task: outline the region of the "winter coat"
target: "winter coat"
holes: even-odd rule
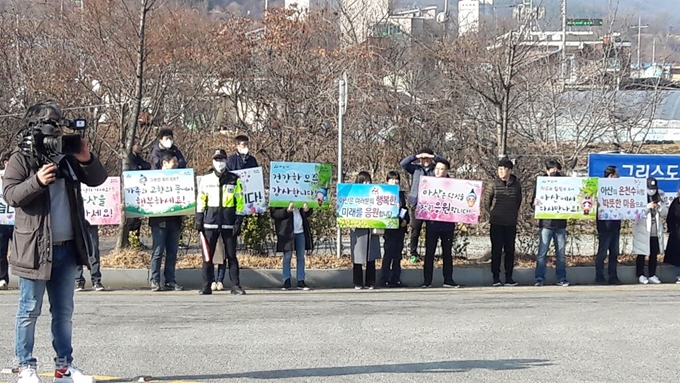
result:
[[[396,229],[386,229],[383,237],[390,238],[402,238],[406,233],[408,229],[408,225],[410,222],[410,216],[408,210],[407,210],[404,218],[399,217],[399,227]],[[406,196],[404,191],[399,191],[399,209],[407,209],[406,200]],[[404,221],[406,225],[402,227]]]
[[[273,208],[269,211],[271,216],[274,221],[276,234],[277,238],[276,251],[279,252],[295,251],[294,217],[294,212],[289,212],[287,208]],[[303,209],[298,209],[302,218],[305,240],[305,250],[313,250],[313,243],[310,225],[308,218],[312,215],[313,210],[309,208],[308,212],[304,212]]]
[[[416,155],[410,155],[402,160],[400,164],[403,169],[412,175],[412,184],[408,198],[408,202],[410,205],[415,207],[417,203],[419,183],[421,176],[434,176],[434,170],[436,161],[441,160],[441,156],[435,156],[432,164],[430,167],[426,168],[414,162],[417,160]]]
[[[512,174],[507,182],[498,177],[485,189],[484,198],[484,206],[490,217],[489,221],[492,225],[511,226],[517,226],[519,210],[522,202],[522,191],[520,182]]]
[[[647,209],[646,219],[636,220],[633,227],[633,249],[632,253],[638,255],[650,255],[650,236],[652,220],[652,216]],[[659,248],[662,253],[665,249],[664,242],[664,234],[662,218],[666,217],[668,213],[668,208],[661,198],[659,205],[659,209],[657,209],[656,218]],[[660,195],[663,191],[659,191]]]
[[[245,155],[246,156],[236,153],[227,158],[227,169],[231,171],[241,170],[245,169],[254,168],[258,167],[257,159],[249,154]]]
[[[381,258],[381,253],[380,236],[371,233],[371,229],[355,228],[350,231],[351,261],[355,264],[366,264],[367,262],[374,261]]]
[[[672,202],[669,209],[667,217],[667,224],[669,235],[668,243],[665,252],[664,262],[676,266],[680,266],[680,198],[676,197]]]
[[[59,224],[59,217],[52,217],[51,212],[49,187],[40,184],[37,175],[37,166],[31,165],[31,159],[20,151],[15,151],[10,158],[3,179],[3,195],[7,204],[15,208],[15,227],[11,249],[10,263],[12,267],[12,274],[18,277],[35,280],[51,280],[53,258],[52,223]],[[109,175],[97,157],[93,154],[89,163],[81,163],[71,155],[66,155],[60,163],[59,170],[64,178],[66,191],[70,206],[71,220],[73,227],[76,264],[89,267],[89,257],[93,253],[92,244],[86,227],[85,212],[81,192],[81,182],[91,187],[97,187],[104,183]]]
[[[141,170],[149,170],[151,169],[151,165],[149,162],[145,161],[142,155],[135,153],[131,153],[129,157],[129,166],[128,170],[136,171]]]
[[[156,144],[152,150],[151,155],[151,161],[152,169],[157,170],[162,170],[161,158],[162,152],[166,151],[170,151],[174,154],[178,161],[178,165],[177,168],[186,168],[186,162],[185,158],[180,150],[173,144],[170,149],[161,148],[160,144]]]

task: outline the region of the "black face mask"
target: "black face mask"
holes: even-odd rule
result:
[[[550,172],[548,175],[552,177],[555,176],[559,176],[562,174],[558,171],[556,172]]]

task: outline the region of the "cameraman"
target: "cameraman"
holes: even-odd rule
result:
[[[87,142],[81,138],[79,153],[65,155],[46,150],[41,132],[52,140],[63,136],[62,127],[65,123],[59,105],[52,99],[31,106],[26,112],[22,129],[16,133],[19,146],[11,155],[4,176],[4,197],[9,205],[16,208],[16,217],[11,259],[12,271],[19,279],[19,290],[20,296],[15,328],[15,351],[19,364],[19,383],[40,383],[37,373],[37,361],[33,354],[35,329],[37,320],[41,313],[44,293],[47,289],[52,319],[51,329],[54,349],[56,353],[54,382],[93,382],[94,378],[86,375],[72,365],[72,317],[74,309],[74,294],[73,283],[78,265],[88,266],[91,246],[85,227],[84,208],[80,188],[81,182],[93,188],[106,182],[107,173],[100,161],[90,152]],[[34,147],[45,148],[39,152]]]

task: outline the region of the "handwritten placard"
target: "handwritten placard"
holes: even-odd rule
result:
[[[338,227],[345,228],[370,228],[391,229],[398,228],[399,224],[399,186],[395,185],[361,184],[337,184],[337,204],[336,217]]]
[[[1,178],[0,181],[0,225],[14,225],[15,219],[15,209],[7,204],[4,198],[3,185]]]
[[[595,219],[597,215],[597,201],[598,179],[586,177],[538,177],[536,187],[535,218],[540,219]]]
[[[194,182],[194,169],[187,169],[157,170],[135,171],[127,171],[123,173],[123,181],[125,204],[125,212],[128,217],[155,216],[174,216],[195,214],[196,200]]]
[[[330,164],[308,163],[286,162],[271,162],[270,173],[270,182],[269,207],[288,207],[291,202],[296,207],[302,207],[305,203],[311,208],[330,208],[328,191],[330,186],[332,175],[332,167]]]
[[[241,181],[245,203],[242,211],[236,213],[240,215],[251,215],[267,212],[267,204],[265,198],[265,190],[263,176],[263,171],[261,167],[256,168],[252,168],[234,171],[231,172],[239,175]]]
[[[120,177],[108,177],[106,181],[101,185],[97,187],[89,187],[83,184],[81,186],[81,190],[85,211],[85,218],[93,225],[116,225],[120,224],[121,218]]]
[[[479,219],[480,211],[480,204],[482,188],[482,181],[477,181],[448,178],[426,177],[421,177],[418,192],[418,202],[415,213],[417,219],[434,221],[453,222],[468,224],[477,224]]]
[[[638,220],[646,218],[647,206],[647,196],[646,179],[627,178],[600,178],[598,184],[598,219],[603,220]]]

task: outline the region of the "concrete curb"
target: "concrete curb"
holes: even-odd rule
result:
[[[133,289],[148,288],[149,271],[145,269],[102,269],[102,281],[107,288],[116,289]],[[308,285],[315,288],[353,288],[352,277],[352,270],[344,269],[329,270],[317,269],[307,269],[305,281]],[[240,274],[241,284],[246,289],[262,289],[279,288],[282,283],[282,271],[271,269],[241,269]],[[454,268],[454,277],[457,283],[471,287],[491,286],[492,282],[492,276],[488,267],[467,267],[465,268]],[[595,269],[593,266],[567,268],[567,277],[571,284],[578,285],[585,285],[594,284]],[[200,289],[202,282],[201,269],[181,269],[176,271],[176,278],[178,283],[188,289]],[[406,286],[415,287],[422,285],[423,281],[422,269],[403,269],[401,280]],[[534,285],[534,268],[520,268],[514,270],[513,277],[520,285],[529,286]],[[625,284],[638,284],[634,266],[618,266],[618,278]],[[676,279],[674,267],[665,265],[658,268],[658,275],[663,283],[674,283]],[[443,283],[442,270],[437,268],[434,273],[434,286],[439,287]],[[554,268],[548,268],[546,275],[546,284],[556,284]],[[10,277],[10,287],[17,288],[17,279],[14,277]],[[85,270],[86,281],[90,275]]]

